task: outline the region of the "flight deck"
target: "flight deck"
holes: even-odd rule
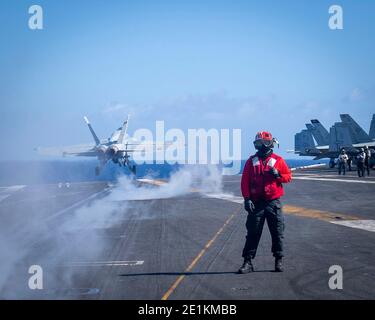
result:
[[[3,254],[0,297],[7,299],[266,299],[375,299],[375,210],[374,206],[375,184],[375,170],[370,177],[358,178],[355,171],[349,172],[344,176],[338,176],[336,170],[325,168],[293,170],[293,181],[285,186],[284,208],[285,220],[285,272],[274,273],[270,236],[266,224],[254,264],[255,272],[243,275],[236,273],[242,262],[241,254],[246,234],[246,216],[240,194],[240,176],[223,176],[221,189],[201,190],[199,184],[175,192],[178,188],[173,181],[145,179],[124,181],[119,184],[108,182],[8,186],[0,188],[1,250]],[[329,288],[330,267],[337,265],[343,269],[343,290],[333,290]],[[30,266],[40,266],[43,271],[43,289],[29,289]]]

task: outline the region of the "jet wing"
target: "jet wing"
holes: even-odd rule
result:
[[[366,146],[369,147],[375,147],[375,141],[368,141],[370,142],[363,143],[353,144],[353,147],[359,148],[363,147],[362,148]]]
[[[62,147],[40,147],[36,148],[37,153],[41,155],[52,156],[65,156],[69,155],[74,156],[82,156],[93,157],[97,156],[97,153],[93,144],[83,144],[79,145],[75,145]]]
[[[316,146],[316,149],[320,151],[328,151],[329,150],[329,146],[327,145],[323,146]]]

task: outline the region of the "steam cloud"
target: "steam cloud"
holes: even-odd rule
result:
[[[67,263],[75,261],[91,261],[102,260],[107,251],[111,250],[109,239],[103,232],[109,228],[121,228],[127,217],[151,218],[155,217],[151,209],[152,202],[157,199],[162,199],[185,195],[192,191],[204,193],[221,193],[222,178],[220,170],[217,166],[187,166],[172,174],[169,180],[157,187],[152,185],[135,183],[127,176],[120,177],[117,182],[109,191],[107,195],[71,212],[47,221],[45,216],[42,217],[43,204],[40,204],[40,216],[27,217],[27,213],[18,220],[19,225],[8,228],[2,226],[0,236],[0,253],[1,257],[0,272],[0,298],[18,299],[23,298],[41,298],[52,299],[59,298],[63,288],[74,288],[74,280],[79,268],[63,268]],[[28,266],[35,264],[43,266],[45,289],[37,293],[28,288],[28,279],[31,275],[27,273]],[[131,204],[137,201],[137,205]]]

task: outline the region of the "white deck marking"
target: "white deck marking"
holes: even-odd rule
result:
[[[15,186],[1,187],[0,188],[0,193],[7,192],[12,192],[20,190],[26,187],[26,185],[13,185]]]
[[[295,167],[291,168],[291,171],[294,171],[300,169],[306,169],[313,168],[324,167],[327,165],[325,164],[314,164],[310,165],[304,166]]]
[[[299,176],[295,176],[291,179],[298,180],[302,180],[321,181],[328,181],[335,182],[354,183],[371,184],[375,184],[375,181],[357,180],[340,179],[332,178],[324,178],[310,177],[304,176],[306,177]],[[366,179],[365,177],[364,179]]]
[[[300,176],[305,177],[303,176],[310,177],[331,177],[336,178],[338,177],[337,173],[336,175],[332,174],[325,174],[315,173],[299,173],[295,172],[297,173],[293,173],[293,177],[298,176]],[[355,177],[353,176],[353,178],[357,178]],[[347,177],[345,176],[344,176],[342,177]],[[350,175],[349,178],[351,177]]]
[[[244,201],[243,197],[235,196],[231,194],[223,193],[205,193],[204,195],[209,198],[212,198],[219,199],[242,204]]]
[[[47,218],[46,217],[45,222],[49,221],[73,209],[77,208],[85,203],[90,200],[94,199],[98,196],[107,192],[110,188],[111,187],[108,187],[104,189],[89,196],[88,197],[81,200],[68,207],[61,210],[53,214]]]
[[[328,177],[329,178],[333,178],[338,179],[336,178],[357,179],[361,179],[356,175],[341,175],[341,176],[336,173],[330,174],[312,173],[297,173],[297,172],[293,174],[293,177],[309,177],[324,178]],[[368,180],[366,179],[374,180],[375,178],[375,176],[368,176],[366,175],[365,179]]]
[[[4,194],[6,195],[0,194],[0,202],[4,200],[10,196],[10,194]]]
[[[357,219],[359,220],[352,220],[332,221],[328,221],[331,223],[348,227],[365,230],[366,231],[375,232],[375,220],[363,220]],[[215,194],[205,194],[206,197],[218,199],[242,204],[243,202],[243,198],[229,194],[221,193],[217,193]]]
[[[136,266],[143,265],[144,261],[91,261],[93,262],[87,261],[89,262],[73,262],[62,265],[65,267],[94,267],[113,266]]]
[[[12,193],[16,192],[20,190],[21,190],[27,186],[25,185],[13,185],[15,186],[4,187],[0,187],[0,202],[1,202],[7,198],[12,195]]]
[[[375,220],[347,220],[345,221],[331,221],[331,223],[340,225],[353,228],[360,229],[372,232],[375,232]]]

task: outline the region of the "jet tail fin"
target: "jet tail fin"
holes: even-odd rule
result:
[[[340,117],[343,123],[347,125],[349,127],[350,135],[354,144],[359,143],[367,142],[371,140],[368,134],[363,130],[361,126],[359,126],[357,122],[348,114],[341,114]]]
[[[369,135],[371,139],[375,139],[375,114],[373,114],[373,115],[370,127]]]
[[[93,137],[96,144],[97,145],[101,144],[100,143],[100,141],[92,127],[87,117],[85,116],[84,115],[84,119]]]
[[[124,122],[120,132],[119,136],[117,140],[117,143],[123,143],[124,136],[128,135],[127,134],[128,125],[130,117],[129,113],[127,117],[127,118]]]
[[[329,151],[332,152],[337,152],[341,150],[343,148],[350,148],[352,145],[352,141],[349,127],[346,123],[340,122],[338,122],[333,125],[330,129],[330,136]]]
[[[315,144],[313,138],[311,134],[308,130],[302,130],[302,131],[296,134],[295,135],[295,148],[294,146],[295,151],[302,153],[305,152],[306,149],[315,149]]]
[[[326,128],[321,124],[319,120],[315,119],[313,119],[312,121],[311,119],[311,124],[306,124],[307,129],[311,132],[316,141],[318,145],[319,146],[328,145],[329,143],[329,134]]]

